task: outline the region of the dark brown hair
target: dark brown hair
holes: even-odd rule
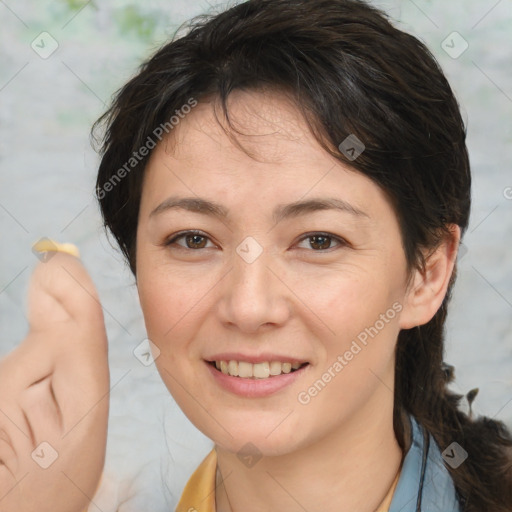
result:
[[[436,247],[446,234],[451,222],[466,230],[469,221],[471,179],[465,129],[454,94],[433,55],[418,39],[394,27],[382,12],[359,0],[249,0],[218,14],[198,16],[189,22],[186,35],[176,37],[140,67],[139,73],[118,92],[111,107],[94,126],[106,125],[101,148],[102,157],[97,179],[97,193],[105,225],[111,230],[135,275],[137,222],[144,169],[148,157],[140,158],[128,168],[125,163],[154,137],[156,127],[169,125],[169,118],[192,98],[219,100],[230,127],[226,101],[231,91],[269,89],[286,93],[301,111],[316,139],[328,152],[378,184],[392,199],[400,226],[409,269],[425,267],[425,252]],[[462,511],[512,511],[512,437],[503,422],[483,417],[475,419],[458,409],[461,397],[447,388],[454,370],[443,363],[445,321],[455,270],[445,300],[429,324],[399,332],[396,353],[394,430],[403,450],[406,445],[404,414],[411,414],[432,434],[442,451],[455,440],[470,454],[457,469],[447,467],[454,481]],[[337,147],[351,134],[365,144],[365,151],[354,161]]]

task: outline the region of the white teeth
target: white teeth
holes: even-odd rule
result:
[[[278,361],[264,362],[254,364],[242,361],[229,360],[231,361],[215,361],[216,368],[225,374],[232,376],[243,378],[265,379],[271,376],[276,376],[289,373],[293,370],[297,370],[301,367],[302,363],[294,363],[286,362],[282,363]]]
[[[281,373],[281,363],[277,361],[272,361],[270,364],[270,375],[274,376],[282,374]]]
[[[286,374],[291,372],[291,367],[292,369],[291,363],[283,363],[282,366],[282,372]]]
[[[234,376],[238,376],[239,374],[239,365],[237,361],[234,361],[232,360],[228,362],[228,371],[229,375]]]
[[[253,365],[253,374],[255,378],[265,378],[269,377],[270,373],[270,365],[267,361],[262,363],[258,363]]]
[[[248,378],[253,377],[253,366],[251,363],[245,362],[239,362],[238,365],[238,376],[244,378]]]

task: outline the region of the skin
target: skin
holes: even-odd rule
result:
[[[101,308],[95,288],[83,265],[74,256],[58,253],[47,253],[52,256],[45,262],[38,264],[31,278],[28,301],[29,333],[20,345],[0,361],[0,488],[0,512],[78,512],[86,510],[99,482],[104,462],[107,435],[109,376],[107,356],[107,341]],[[57,458],[45,468],[56,452]]]
[[[137,283],[149,337],[161,351],[155,362],[163,380],[190,420],[215,442],[218,455],[217,511],[245,512],[282,510],[373,511],[387,492],[403,459],[392,429],[394,352],[398,330],[429,322],[443,300],[455,260],[460,234],[459,228],[451,225],[451,233],[429,258],[425,272],[407,273],[396,216],[384,193],[370,180],[329,156],[316,144],[294,107],[278,94],[232,93],[229,112],[249,135],[240,139],[260,159],[256,162],[233,145],[215,121],[211,105],[199,104],[173,133],[176,138],[156,147],[151,157],[144,182],[137,238]],[[80,260],[60,252],[35,268],[29,289],[29,333],[17,348],[0,361],[0,512],[83,512],[97,488],[104,462],[107,430],[109,379],[106,336],[101,307],[93,284]],[[241,398],[216,386],[204,360],[226,350],[253,354],[272,352],[310,363],[290,386],[266,398]],[[397,302],[402,308],[307,405],[297,398],[325,373],[363,330],[373,325]],[[314,197],[332,197],[346,201],[365,215],[325,209],[273,223],[270,212],[278,205]],[[150,215],[169,196],[197,196],[218,202],[229,211],[229,221],[178,209]],[[199,228],[210,241],[200,250],[163,245],[173,233]],[[57,451],[59,457],[45,470],[30,455],[45,441]],[[254,237],[264,251],[250,264],[235,249],[248,236]],[[262,457],[250,468],[236,454],[249,441]],[[321,230],[341,239],[315,240],[304,237]]]
[[[426,272],[408,274],[397,217],[385,193],[372,181],[327,154],[312,137],[298,111],[279,93],[236,92],[229,97],[229,112],[236,127],[248,135],[236,137],[257,161],[235,146],[216,121],[211,103],[200,103],[174,130],[173,137],[156,147],[146,168],[137,233],[137,285],[149,337],[161,351],[156,363],[165,384],[189,419],[217,445],[219,481],[226,479],[217,492],[217,510],[269,511],[276,510],[373,511],[385,496],[398,471],[403,455],[395,438],[393,428],[394,351],[399,330],[427,323],[441,305],[453,269],[460,232],[457,226],[430,258]],[[205,362],[221,352],[278,353],[310,364],[292,384],[267,398],[245,398],[217,386]],[[308,404],[301,404],[297,397],[323,375],[360,334],[398,302],[400,310]],[[343,200],[365,214],[357,215],[337,210],[320,210],[274,222],[271,213],[276,206],[303,200],[329,197]],[[230,213],[226,219],[178,208],[151,213],[171,196],[200,198],[219,203]],[[248,236],[255,238],[263,251],[251,264],[240,257],[236,247]],[[236,455],[247,442],[255,446],[262,458],[252,467],[246,467]],[[198,240],[182,238],[165,245],[177,232],[200,229]],[[319,232],[333,235],[324,247],[307,237]]]

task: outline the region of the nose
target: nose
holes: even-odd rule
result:
[[[255,261],[249,262],[245,260],[235,252],[232,259],[232,269],[223,281],[221,292],[221,297],[218,303],[218,311],[221,322],[229,327],[235,327],[246,333],[255,333],[262,329],[272,326],[276,327],[285,324],[290,315],[291,306],[289,290],[278,274],[277,265],[273,264],[271,257],[264,251]]]

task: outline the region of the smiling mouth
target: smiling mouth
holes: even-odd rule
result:
[[[255,364],[249,362],[229,360],[231,361],[206,361],[212,366],[224,374],[234,377],[238,377],[244,379],[265,379],[279,376],[280,375],[292,373],[310,364],[308,362],[300,363],[280,362],[276,361],[255,363]]]

